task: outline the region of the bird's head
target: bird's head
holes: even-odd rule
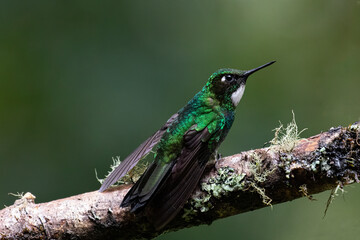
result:
[[[227,104],[232,104],[235,108],[240,101],[242,97],[244,92],[247,79],[251,74],[274,63],[276,61],[273,61],[266,64],[251,70],[246,71],[234,69],[220,69],[211,75],[206,86],[206,87],[215,97],[219,102]]]

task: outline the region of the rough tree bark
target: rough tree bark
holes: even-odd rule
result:
[[[28,193],[12,205],[0,211],[0,239],[137,239],[152,238],[167,231],[172,231],[203,224],[210,224],[214,220],[257,209],[273,204],[281,203],[305,196],[311,198],[311,194],[317,193],[355,182],[359,182],[358,177],[360,173],[360,124],[356,123],[348,127],[339,127],[309,138],[296,141],[292,147],[279,145],[245,152],[220,159],[215,165],[209,165],[197,189],[180,214],[164,229],[156,232],[144,216],[131,214],[128,210],[118,207],[131,185],[124,185],[110,189],[103,193],[95,191],[45,203],[35,204],[33,195]]]

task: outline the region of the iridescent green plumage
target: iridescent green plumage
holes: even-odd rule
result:
[[[221,69],[211,75],[207,83],[200,92],[196,94],[192,100],[169,119],[164,126],[142,144],[128,157],[120,165],[105,181],[99,191],[103,191],[126,173],[157,144],[156,156],[154,161],[126,195],[121,205],[123,207],[131,206],[131,211],[135,212],[143,210],[156,229],[160,229],[173,219],[183,206],[198,183],[208,161],[215,152],[228,133],[234,121],[235,109],[241,98],[244,91],[247,78],[252,73],[273,63],[272,62],[250,71],[243,71],[232,69]]]

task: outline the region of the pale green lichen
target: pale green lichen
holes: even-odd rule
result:
[[[317,166],[321,164],[319,163],[321,163],[319,159],[316,159],[316,160],[312,162],[310,166],[312,171],[316,172],[317,170]]]
[[[201,184],[201,189],[206,192],[210,194],[216,198],[220,198],[222,195],[226,195],[230,192],[236,191],[243,188],[244,185],[242,181],[244,179],[245,175],[244,173],[239,174],[235,173],[234,169],[230,167],[223,167],[217,170],[217,176],[214,177],[209,179],[208,182],[204,183]]]
[[[251,156],[251,158],[249,162],[249,172],[252,173],[253,176],[255,181],[258,182],[265,182],[267,178],[275,169],[276,168],[274,168],[270,170],[267,169],[263,169],[263,160],[259,154],[257,152],[253,152],[250,156]]]
[[[213,208],[213,206],[210,201],[211,195],[209,194],[200,194],[202,195],[191,198],[188,202],[189,202],[191,207],[189,208],[185,208],[184,210],[184,214],[181,216],[187,221],[189,220],[199,212],[206,212]]]
[[[331,169],[331,167],[328,163],[330,158],[326,157],[326,149],[327,148],[323,147],[319,149],[320,157],[314,162],[319,163],[320,161],[320,170],[323,171],[327,171]]]
[[[310,168],[313,172],[317,172],[318,170],[323,171],[327,171],[331,169],[331,167],[329,164],[330,159],[326,156],[327,152],[325,147],[323,147],[318,150],[318,156],[315,161],[312,162],[310,166]]]
[[[328,159],[323,158],[321,161],[321,165],[320,168],[321,166],[321,171],[327,171],[331,169],[331,167],[328,163]]]
[[[294,160],[292,154],[290,153],[280,153],[280,158],[282,166],[282,167],[285,171],[285,177],[289,179],[290,179],[291,169],[291,164]]]
[[[257,192],[261,197],[265,205],[271,205],[271,203],[272,199],[266,195],[265,190],[264,188],[259,187],[259,184],[265,182],[270,174],[276,169],[274,168],[270,170],[266,169],[264,171],[263,166],[263,160],[259,154],[255,152],[251,153],[251,158],[249,162],[249,171],[252,175],[253,176],[253,180],[248,182],[249,183],[253,190]]]
[[[211,197],[219,198],[222,196],[226,196],[230,193],[236,191],[244,189],[245,183],[244,184],[245,173],[237,174],[233,168],[229,167],[222,167],[217,170],[217,175],[209,179],[208,181],[201,184],[201,190],[203,191],[189,200],[190,208],[185,208],[183,216],[182,216],[185,220],[189,220],[199,212],[206,212],[213,208],[211,201]]]
[[[299,132],[295,119],[295,115],[293,111],[292,110],[293,118],[292,120],[285,128],[281,122],[280,121],[280,126],[274,129],[275,133],[274,137],[270,142],[271,145],[270,148],[276,148],[278,151],[283,152],[287,152],[287,153],[291,152],[300,138],[300,134],[307,129],[300,130]]]
[[[140,177],[146,169],[148,165],[148,163],[144,161],[140,161],[137,165],[124,176],[111,186],[116,186],[124,184],[135,183]],[[103,179],[102,179],[98,177],[96,169],[95,168],[95,173],[97,181],[101,184],[102,184],[107,177],[121,164],[121,161],[119,156],[117,156],[112,158],[113,162],[110,166],[110,170]]]
[[[340,182],[338,182],[338,184],[336,188],[332,189],[332,190],[329,197],[327,201],[326,208],[325,207],[323,218],[325,218],[327,212],[329,208],[329,207],[332,203],[335,198],[335,197],[339,196],[338,191],[340,190],[343,195],[345,192],[345,190],[343,188],[343,184]]]
[[[264,204],[271,205],[272,199],[265,194],[265,189],[259,186],[261,183],[265,182],[268,177],[275,169],[271,170],[264,170],[263,165],[263,159],[258,153],[254,152],[251,156],[248,167],[251,177],[245,181],[246,173],[237,173],[233,168],[226,166],[218,169],[216,176],[209,178],[208,181],[201,184],[201,188],[202,192],[200,192],[195,196],[189,200],[190,208],[185,208],[184,213],[182,217],[186,220],[189,220],[199,212],[206,212],[213,208],[211,201],[212,197],[219,199],[224,196],[226,196],[233,192],[248,189],[246,190],[257,192],[262,199]]]
[[[310,200],[312,201],[316,201],[316,199],[311,195],[309,195],[307,185],[305,184],[301,185],[299,188],[299,192],[300,192],[306,197]]]
[[[15,193],[8,193],[8,195],[11,195],[20,199],[24,197],[24,192],[19,193],[19,192]]]
[[[272,206],[271,204],[272,200],[271,198],[266,195],[265,190],[265,189],[260,187],[254,182],[250,182],[250,185],[253,189],[255,191],[261,196],[262,200],[262,201],[265,205]]]
[[[294,112],[292,111],[293,116],[292,120],[285,128],[280,121],[280,126],[274,129],[275,132],[274,137],[270,142],[270,148],[275,152],[279,152],[280,159],[281,161],[280,166],[285,170],[286,178],[290,179],[291,175],[291,164],[297,159],[293,156],[292,151],[300,139],[300,134],[307,129],[299,131],[298,127],[296,123],[295,116]]]
[[[95,168],[95,175],[97,180],[101,185],[107,177],[120,165],[121,161],[119,156],[114,157],[116,158],[112,157],[113,162],[110,166],[110,168],[111,170],[106,174],[104,178],[99,178],[97,172]],[[116,182],[114,185],[118,185]]]
[[[326,151],[326,149],[327,148],[323,147],[320,149],[319,150],[320,153],[324,153],[325,155]]]

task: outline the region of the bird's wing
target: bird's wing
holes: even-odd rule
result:
[[[216,139],[221,134],[221,130],[215,131],[209,131],[209,126],[207,126],[201,130],[191,129],[187,131],[184,137],[184,146],[173,167],[168,171],[172,171],[161,183],[158,190],[151,199],[147,208],[147,215],[149,219],[156,228],[156,229],[160,229],[172,220],[178,213],[191,195],[199,181],[202,175],[206,165],[214,149],[209,148],[209,141]]]
[[[102,185],[99,191],[102,192],[116,182],[135,166],[139,161],[141,159],[145,157],[161,139],[164,133],[177,117],[179,113],[175,113],[177,114],[172,115],[162,128],[159,129],[156,133],[151,136],[145,141],[132,153],[124,160],[120,164],[105,180]]]

